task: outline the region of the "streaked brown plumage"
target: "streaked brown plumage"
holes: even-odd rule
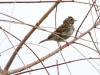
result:
[[[48,36],[48,38],[43,40],[38,43],[41,43],[46,41],[53,40],[58,42],[62,42],[67,39],[73,34],[74,30],[74,22],[78,20],[76,20],[72,17],[70,16],[64,20],[62,25],[61,25],[52,33]]]

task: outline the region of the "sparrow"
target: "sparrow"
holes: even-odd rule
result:
[[[51,40],[59,42],[63,42],[70,37],[71,37],[71,36],[73,33],[75,29],[74,26],[74,22],[78,20],[75,20],[74,18],[70,16],[67,17],[69,18],[66,18],[63,22],[63,24],[62,24],[52,33],[45,39],[39,42],[40,43],[42,43],[46,41],[50,41]]]

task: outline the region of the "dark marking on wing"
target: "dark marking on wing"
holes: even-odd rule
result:
[[[64,25],[60,25],[54,32],[56,34],[60,36],[61,34],[59,33],[61,33],[67,30],[67,29],[69,25],[70,24],[62,24]],[[48,36],[48,39],[52,38],[54,35],[54,34],[50,34],[52,35]],[[56,36],[57,35],[55,35],[55,36]]]

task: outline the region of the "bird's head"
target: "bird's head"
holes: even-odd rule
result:
[[[74,17],[68,16],[68,18],[67,18],[63,21],[63,25],[65,23],[72,24],[76,21],[78,21],[73,18]]]

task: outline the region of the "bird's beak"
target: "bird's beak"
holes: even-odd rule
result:
[[[74,19],[74,22],[78,20]]]

